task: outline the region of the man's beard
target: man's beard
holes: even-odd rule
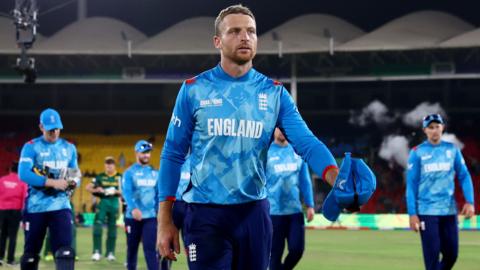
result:
[[[244,65],[253,60],[255,54],[252,50],[248,56],[241,56],[235,51],[227,57],[233,62],[240,66]]]
[[[149,163],[149,159],[139,159],[139,161],[141,164],[142,165],[148,165]]]

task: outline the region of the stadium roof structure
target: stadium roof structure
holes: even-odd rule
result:
[[[330,51],[330,41],[332,37],[334,44],[341,44],[358,37],[364,34],[364,31],[340,18],[334,16],[322,14],[309,14],[294,18],[271,30],[263,34],[259,38],[259,53],[267,54],[286,53],[326,52]]]
[[[179,54],[216,54],[219,52],[213,47],[214,25],[215,17],[195,17],[180,22],[168,28],[135,47],[133,51],[136,54],[172,55]]]
[[[132,46],[143,41],[147,38],[146,35],[136,29],[128,24],[115,19],[102,17],[92,17],[78,21],[66,26],[51,37],[35,44],[32,53],[39,54],[55,54],[59,55],[80,54],[105,55],[120,54],[124,54],[128,53],[128,41],[131,41]]]
[[[338,47],[337,51],[373,51],[396,50],[429,49],[435,48],[440,43],[446,40],[472,30],[474,26],[452,15],[443,12],[433,11],[419,11],[404,16],[394,20],[375,30],[367,34]],[[476,46],[480,46],[480,41],[478,41]]]
[[[20,49],[17,46],[15,40],[16,33],[15,32],[15,27],[12,20],[8,19],[4,17],[0,17],[0,53],[7,54],[12,54],[19,53]],[[43,35],[37,34],[36,41],[40,41],[44,39]]]
[[[366,52],[418,50],[427,50],[443,48],[480,48],[480,29],[475,29],[473,25],[445,12],[427,10],[414,12],[391,21],[371,32],[365,33],[359,28],[340,18],[324,14],[308,14],[293,18],[259,36],[258,54],[268,55],[277,54],[326,53],[332,50],[336,52]],[[112,56],[132,53],[136,55],[215,55],[219,54],[212,44],[215,17],[198,17],[190,18],[173,25],[150,38],[127,23],[112,18],[100,17],[89,17],[66,26],[50,37],[39,37],[30,52],[34,54],[51,55],[103,55]],[[0,54],[15,54],[19,52],[15,45],[15,29],[10,19],[0,17],[0,39],[5,42],[0,42]]]
[[[444,48],[455,48],[474,47],[478,47],[480,43],[480,28],[478,28],[473,30],[454,37],[450,39],[439,44],[439,47]]]

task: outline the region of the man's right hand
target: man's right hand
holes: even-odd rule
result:
[[[140,221],[142,220],[142,213],[138,208],[134,208],[132,211],[132,215],[135,220]]]
[[[418,216],[416,215],[412,215],[411,217],[410,215],[409,221],[410,225],[410,229],[415,230],[413,231],[418,232],[420,229],[420,221]]]
[[[62,179],[52,179],[48,178],[45,183],[45,187],[55,188],[53,189],[58,190],[64,191],[66,190],[68,186],[68,182],[66,180]]]
[[[170,260],[177,260],[175,253],[178,254],[180,253],[180,249],[179,234],[178,230],[173,223],[172,216],[172,206],[173,202],[169,201],[164,201],[159,204],[158,216],[157,243],[157,249],[160,255]]]
[[[94,190],[95,193],[104,193],[104,189],[101,187],[96,187]]]

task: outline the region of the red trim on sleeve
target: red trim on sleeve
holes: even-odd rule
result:
[[[418,146],[419,145],[415,146],[411,149],[415,151],[416,151],[418,147]]]
[[[275,80],[273,82],[274,85],[281,85],[283,84],[279,81]]]
[[[187,84],[191,84],[195,83],[196,79],[195,77],[188,79],[184,82]]]
[[[323,172],[321,177],[325,182],[326,180],[326,178],[325,178],[328,171],[335,168],[339,168],[338,167],[334,165],[330,165],[326,167]]]
[[[166,201],[170,201],[175,202],[176,201],[176,197],[174,196],[167,196],[166,199]]]
[[[31,140],[26,143],[28,144],[33,144],[34,142],[35,141]]]

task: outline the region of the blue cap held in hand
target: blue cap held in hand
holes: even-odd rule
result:
[[[374,192],[376,188],[376,178],[374,174],[364,161],[356,158],[351,158],[351,153],[345,153],[345,157],[340,168],[339,173],[333,186],[323,204],[322,211],[325,218],[331,221],[336,221],[343,209],[359,209],[359,207],[367,202]]]

